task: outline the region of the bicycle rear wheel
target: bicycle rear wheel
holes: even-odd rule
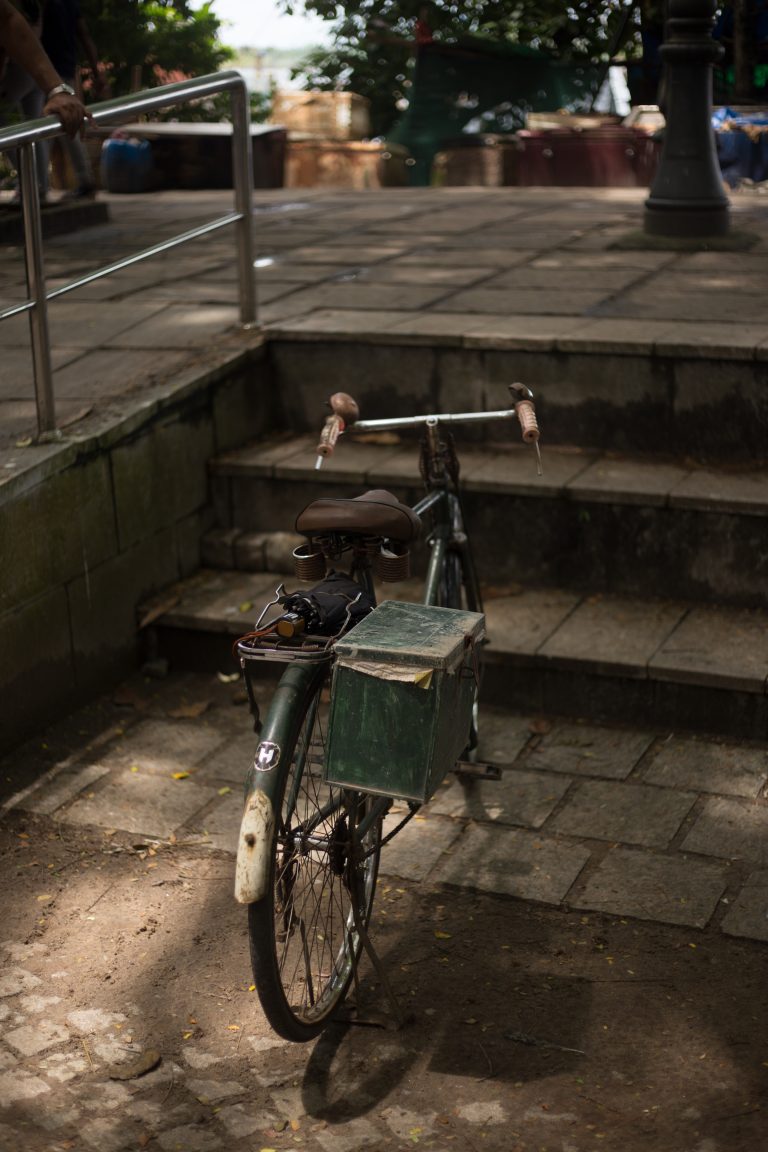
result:
[[[368,928],[377,878],[381,835],[381,820],[373,824],[361,839],[357,828],[369,808],[370,798],[326,784],[322,778],[325,752],[327,705],[324,698],[327,674],[311,682],[297,705],[290,746],[282,749],[279,781],[274,800],[276,822],[271,848],[270,881],[266,898],[249,906],[250,953],[257,991],[268,1022],[279,1035],[293,1041],[308,1041],[323,1030],[347,993],[363,944],[357,925]]]

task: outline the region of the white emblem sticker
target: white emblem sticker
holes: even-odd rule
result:
[[[256,771],[265,772],[270,771],[276,767],[280,759],[280,746],[274,743],[265,741],[259,744],[254,761],[254,767]]]

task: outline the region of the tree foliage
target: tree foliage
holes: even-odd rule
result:
[[[297,73],[309,87],[323,89],[346,88],[370,99],[373,134],[385,134],[407,101],[416,39],[429,33],[436,40],[452,43],[472,35],[525,45],[551,52],[563,60],[604,59],[616,48],[618,31],[634,15],[631,0],[573,0],[569,5],[557,0],[431,0],[340,0],[303,0],[303,8],[331,22],[332,47],[312,50]],[[291,0],[282,0],[281,7],[288,12],[301,9]]]
[[[82,11],[95,42],[100,58],[111,79],[113,95],[122,95],[130,91],[132,83],[144,88],[186,77],[216,72],[233,54],[218,41],[220,21],[212,12],[210,2],[194,9],[188,0],[81,0]]]

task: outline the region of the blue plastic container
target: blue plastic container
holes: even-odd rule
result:
[[[102,148],[100,165],[102,188],[111,193],[139,193],[149,191],[153,188],[154,164],[151,145],[149,141],[132,138],[121,138],[115,137],[106,140]]]

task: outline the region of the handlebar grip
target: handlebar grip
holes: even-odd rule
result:
[[[526,443],[534,443],[538,442],[540,435],[536,414],[533,402],[529,400],[522,400],[515,404],[515,410],[517,414],[521,429],[522,440]]]
[[[341,418],[344,425],[352,425],[360,416],[359,406],[352,396],[343,392],[339,392],[332,394],[327,403],[335,416]]]
[[[317,453],[318,457],[326,457],[332,454],[339,436],[344,431],[345,425],[344,420],[338,415],[334,415],[327,418],[323,427],[317,449]]]

